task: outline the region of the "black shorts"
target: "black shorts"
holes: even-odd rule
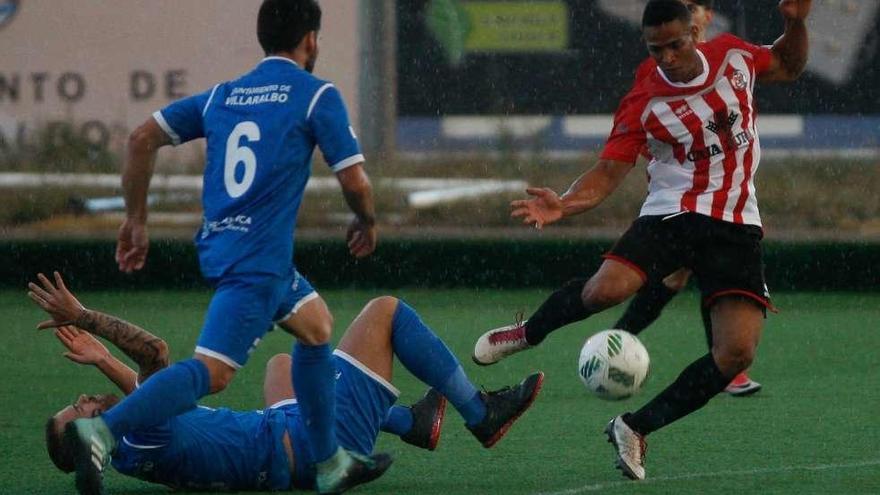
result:
[[[773,310],[765,282],[761,243],[763,232],[759,226],[738,224],[722,221],[698,213],[684,213],[670,216],[644,216],[637,219],[618,241],[605,257],[625,264],[638,271],[645,281],[661,279],[681,268],[690,268],[696,277],[705,305],[709,305],[720,296],[739,295],[752,299],[764,307]]]

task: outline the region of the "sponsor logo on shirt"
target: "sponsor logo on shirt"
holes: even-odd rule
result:
[[[747,147],[754,141],[754,137],[751,131],[747,129],[734,134],[734,126],[741,116],[737,112],[731,111],[729,113],[719,112],[711,119],[707,121],[706,128],[715,134],[719,137],[719,144],[713,143],[705,147],[693,149],[687,154],[687,159],[693,162],[704,160],[708,160],[718,155],[728,152]]]
[[[724,113],[715,115],[715,121],[711,120],[707,121],[706,128],[717,135],[721,135],[723,133],[729,133],[739,117],[739,114],[733,111],[732,111],[725,117]]]
[[[675,114],[680,120],[694,113],[692,109],[689,106],[683,105],[675,109]]]
[[[211,234],[226,231],[235,231],[245,233],[249,232],[250,226],[253,222],[251,216],[240,215],[236,216],[230,216],[218,221],[209,221],[204,218],[201,236],[202,240]]]

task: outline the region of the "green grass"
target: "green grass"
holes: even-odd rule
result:
[[[557,332],[543,346],[489,368],[479,368],[463,358],[464,366],[475,382],[493,388],[512,383],[537,368],[547,372],[544,390],[532,408],[495,449],[485,450],[463,429],[456,413],[450,412],[439,449],[432,453],[415,450],[388,436],[381,438],[379,448],[394,453],[395,464],[381,480],[357,493],[481,494],[590,493],[787,493],[880,493],[880,359],[876,356],[880,345],[880,294],[778,294],[775,301],[783,312],[770,317],[752,375],[766,386],[757,396],[740,400],[721,395],[702,410],[650,436],[646,483],[626,482],[611,468],[612,452],[601,432],[609,417],[638,407],[672,380],[685,365],[706,351],[694,294],[680,297],[642,338],[652,355],[652,374],[642,394],[624,403],[604,402],[587,395],[576,376],[576,361],[580,344],[587,335],[611,325],[619,309]],[[42,316],[21,292],[0,292],[0,312],[4,320],[0,402],[0,494],[71,494],[73,478],[56,472],[44,452],[42,427],[46,417],[81,394],[112,390],[94,369],[77,366],[61,357],[61,347],[50,334],[32,330]],[[547,293],[543,291],[447,291],[405,290],[398,293],[415,306],[458,355],[467,359],[474,339],[483,330],[508,322],[517,309],[532,311]],[[176,360],[190,355],[210,295],[205,292],[153,292],[80,294],[85,305],[123,316],[165,337],[171,345]],[[241,408],[260,408],[263,364],[272,354],[289,350],[290,339],[279,331],[268,338],[226,392],[205,402]],[[337,334],[375,292],[329,291],[323,293],[340,324]],[[162,494],[168,490],[110,473],[107,480],[111,493]],[[404,403],[415,400],[424,388],[398,367],[396,379]]]

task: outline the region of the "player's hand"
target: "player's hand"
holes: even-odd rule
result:
[[[40,285],[32,282],[28,284],[28,296],[45,311],[50,315],[52,319],[40,323],[37,328],[43,329],[70,325],[85,311],[84,307],[66,287],[60,274],[56,271],[54,275],[55,285],[42,273],[37,275]]]
[[[363,258],[373,253],[376,247],[377,241],[377,232],[375,224],[371,223],[366,223],[357,218],[355,218],[350,225],[347,232],[347,243],[349,248],[350,254],[356,258]]]
[[[119,229],[115,259],[121,272],[128,273],[142,269],[145,263],[149,245],[149,240],[146,226],[144,222],[136,220],[127,217]]]
[[[73,326],[64,325],[57,328],[54,333],[57,338],[68,350],[64,355],[67,359],[80,364],[95,365],[106,359],[110,354],[108,350],[103,344],[90,334]]]
[[[548,188],[529,188],[525,191],[534,198],[530,199],[511,201],[511,218],[522,218],[523,224],[532,225],[538,229],[542,229],[546,225],[556,222],[563,217],[563,204],[559,195],[554,191]]]
[[[789,20],[805,20],[811,9],[812,0],[780,0],[778,8],[783,18]]]

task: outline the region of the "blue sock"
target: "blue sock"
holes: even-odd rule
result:
[[[292,376],[298,401],[315,461],[320,463],[330,458],[339,449],[335,429],[335,371],[329,344],[314,346],[295,343],[293,353]]]
[[[210,392],[210,377],[207,367],[200,360],[190,359],[177,363],[154,374],[137,389],[118,404],[101,415],[106,424],[117,439],[130,432],[159,425],[172,418],[196,407],[198,400]]]
[[[434,388],[447,398],[463,417],[468,425],[474,425],[482,421],[486,413],[485,406],[476,387],[471,383],[457,359],[439,337],[435,335],[431,329],[424,324],[418,314],[403,301],[399,301],[392,323],[392,345],[394,351],[406,369],[424,383]]]
[[[381,431],[399,436],[406,434],[411,430],[413,423],[413,415],[408,407],[394,405],[389,409],[385,419],[381,425]]]

